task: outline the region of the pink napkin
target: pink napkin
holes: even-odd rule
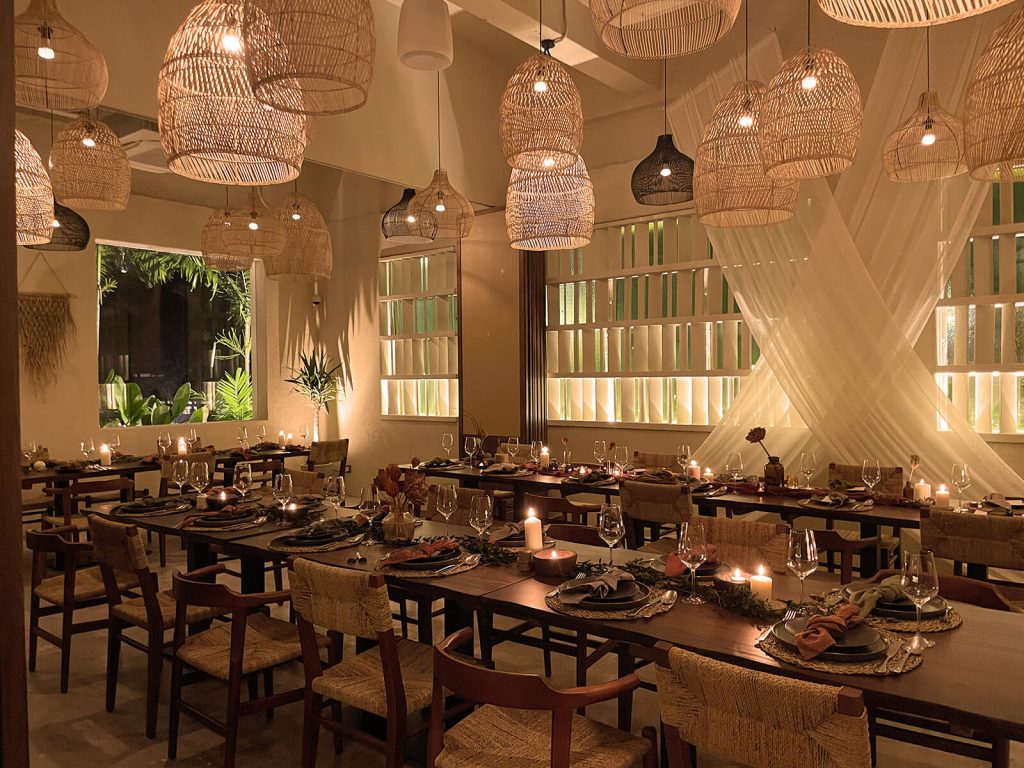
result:
[[[802,660],[810,660],[835,645],[837,640],[843,637],[849,629],[855,628],[863,622],[859,607],[852,604],[847,604],[834,614],[826,616],[813,616],[808,619],[805,629],[796,635],[796,642]]]

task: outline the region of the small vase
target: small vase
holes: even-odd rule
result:
[[[383,519],[382,523],[384,540],[390,543],[409,542],[415,533],[415,518],[405,507],[395,504],[390,504],[388,513]]]
[[[768,462],[764,467],[764,477],[766,486],[780,487],[784,485],[785,479],[785,470],[778,456],[768,456]]]

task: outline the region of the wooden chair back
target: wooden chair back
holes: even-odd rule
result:
[[[92,540],[95,558],[99,564],[109,605],[113,606],[122,603],[121,589],[117,580],[117,573],[131,573],[137,577],[140,591],[146,610],[147,620],[151,628],[163,628],[163,615],[157,595],[159,591],[158,575],[150,571],[145,542],[139,529],[134,524],[122,524],[94,514],[89,520],[90,536]]]
[[[233,469],[232,478],[234,477],[234,473],[240,471],[242,467],[246,466],[250,467],[252,479],[254,484],[261,483],[265,485],[272,483],[274,478],[283,471],[283,459],[255,459],[247,461],[241,461],[234,465]]]
[[[304,493],[313,494],[322,493],[324,489],[325,477],[324,473],[320,471],[310,471],[304,470],[284,469],[283,474],[291,477],[293,489],[294,493]]]
[[[969,604],[979,607],[994,610],[1012,612],[1023,612],[1013,602],[1008,599],[996,585],[976,579],[953,575],[939,574],[939,594],[945,599]],[[877,583],[887,578],[900,574],[899,570],[888,569],[877,572],[869,581],[873,583]]]
[[[634,468],[664,468],[676,472],[681,472],[682,470],[678,463],[677,456],[672,454],[642,451],[637,450],[633,454],[632,464]]]
[[[759,565],[770,571],[785,573],[786,566],[789,526],[785,524],[746,521],[723,517],[701,516],[698,521],[704,525],[706,543],[715,545],[718,559],[738,567],[750,573],[755,573]]]
[[[311,444],[309,456],[306,463],[306,469],[311,471],[322,470],[325,474],[344,475],[347,469],[347,458],[349,450],[349,438],[341,438],[343,439],[316,442]]]
[[[602,540],[597,528],[583,524],[563,523],[555,523],[549,525],[546,530],[547,536],[554,540],[605,548],[608,544]],[[617,547],[625,546],[625,542],[621,539]]]
[[[160,476],[159,495],[162,497],[167,495],[171,479],[173,475],[173,468],[175,463],[180,460],[187,460],[190,465],[194,463],[207,463],[210,480],[213,480],[217,462],[215,451],[200,451],[182,455],[172,454],[160,460]]]
[[[74,603],[75,577],[79,563],[93,552],[92,544],[78,541],[79,530],[73,526],[62,526],[41,530],[26,530],[26,546],[32,554],[31,583],[32,588],[37,587],[47,576],[47,554],[54,554],[63,557],[64,592],[64,604],[71,607]]]
[[[623,481],[620,485],[620,499],[626,530],[627,546],[632,549],[638,548],[644,541],[642,530],[644,524],[656,526],[669,525],[678,525],[688,520],[693,513],[693,506],[689,487],[683,484],[677,485],[660,484],[629,481]]]
[[[872,762],[867,718],[862,692],[845,686],[840,688],[802,681],[722,662],[659,642],[655,647],[658,697],[666,735],[670,768],[685,765],[686,744],[691,744],[729,762],[755,766],[842,766],[846,768],[871,768]]]
[[[965,563],[1017,570],[1024,570],[1024,517],[1018,516],[1013,517],[982,514],[970,514],[932,509],[922,510],[920,526],[922,549],[931,549],[935,556]]]
[[[511,462],[520,465],[533,460],[530,456],[530,444],[520,442],[515,457],[511,457]],[[498,444],[496,454],[509,454],[508,442]]]
[[[469,514],[473,498],[481,496],[494,496],[490,490],[458,487],[456,493],[458,507],[450,519],[450,524],[468,526]],[[431,484],[428,489],[425,512],[426,519],[443,522],[445,517],[437,510],[439,484]],[[495,505],[495,517],[497,518],[497,505]]]
[[[898,496],[902,493],[904,482],[903,468],[898,466],[880,466],[881,481],[875,487],[875,492],[883,494]],[[853,465],[830,463],[828,469],[828,483],[838,479],[848,486],[856,487],[865,485],[862,479],[863,465]]]
[[[562,497],[553,497],[527,493],[524,497],[521,513],[521,517],[526,517],[528,510],[532,509],[543,522],[560,521],[581,525],[586,523],[586,514],[593,509],[572,503],[569,499]]]
[[[115,477],[103,479],[75,479],[69,486],[44,488],[44,494],[54,497],[54,504],[55,514],[63,514],[65,525],[70,525],[72,517],[78,513],[78,505],[83,502],[88,506],[91,502],[92,495],[118,492],[120,501],[127,502],[134,498],[134,482],[131,478],[123,477]]]

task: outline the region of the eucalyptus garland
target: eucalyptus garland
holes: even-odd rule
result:
[[[465,536],[454,537],[464,551],[473,554],[481,554],[480,565],[491,566],[505,566],[514,564],[517,559],[517,553],[508,548],[483,540],[478,536],[469,535]],[[414,539],[414,543],[435,541],[452,538],[443,536],[418,538]]]

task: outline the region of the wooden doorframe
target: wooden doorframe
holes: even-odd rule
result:
[[[538,440],[547,443],[546,393],[546,338],[545,313],[546,291],[546,253],[541,251],[520,251],[520,303],[519,310],[520,346],[520,443]]]

